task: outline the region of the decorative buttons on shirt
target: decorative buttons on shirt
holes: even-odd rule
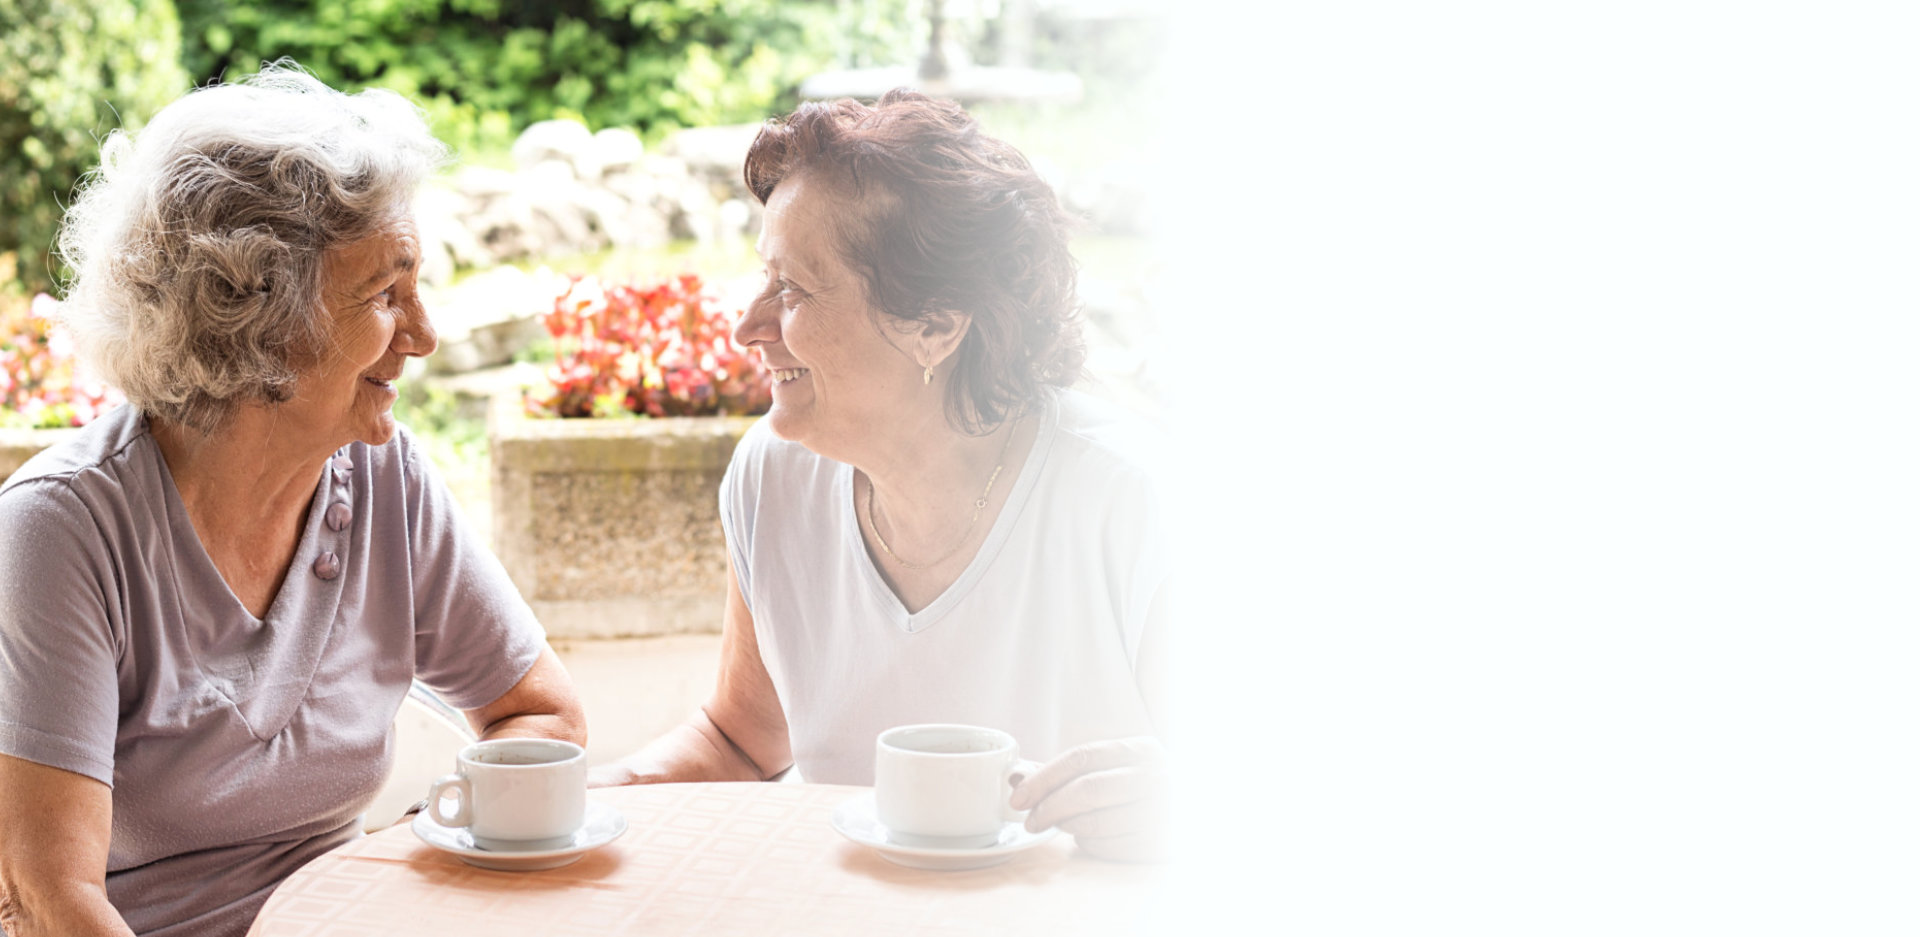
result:
[[[329,465],[332,479],[330,501],[322,516],[325,527],[336,534],[346,531],[353,519],[351,480],[354,463],[343,448],[331,457]],[[332,546],[336,549],[320,553],[312,565],[313,573],[322,580],[334,580],[344,571],[344,565],[337,550],[344,550],[349,544],[341,537],[323,536],[320,546]]]

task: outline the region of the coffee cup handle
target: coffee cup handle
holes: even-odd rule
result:
[[[444,827],[455,828],[468,826],[471,821],[471,785],[467,778],[459,774],[449,774],[433,782],[428,795],[428,813],[435,822]],[[449,791],[456,793],[457,809],[450,817],[442,813],[442,794]]]
[[[1031,777],[1039,771],[1042,766],[1037,762],[1025,759],[1018,759],[1009,766],[1003,781],[1003,817],[1006,821],[1013,822],[1024,821],[1027,811],[1013,809],[1010,804],[1014,776],[1018,775],[1023,779]]]

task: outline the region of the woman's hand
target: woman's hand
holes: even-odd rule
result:
[[[1097,857],[1127,861],[1156,861],[1166,858],[1169,837],[1171,788],[1170,758],[1164,746],[1154,737],[1145,736],[1084,744],[1062,754],[1016,784],[1011,797],[1012,808],[1029,811],[1025,827],[1036,832],[1055,826],[1073,835],[1080,848]]]

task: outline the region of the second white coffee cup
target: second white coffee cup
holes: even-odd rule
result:
[[[953,724],[928,724],[896,727],[882,732],[876,740],[875,799],[877,816],[889,839],[905,846],[964,849],[994,845],[1005,824],[1024,815],[1009,808],[1011,774],[1017,770],[1030,774],[1039,766],[1019,759],[1017,743],[1009,733],[992,728]]]
[[[571,742],[547,739],[496,739],[469,744],[457,756],[458,771],[436,780],[429,791],[428,809],[433,820],[445,827],[467,827],[478,848],[501,851],[534,851],[566,847],[584,823],[587,768],[583,748]],[[448,814],[444,809],[443,795],[455,800],[456,809]]]

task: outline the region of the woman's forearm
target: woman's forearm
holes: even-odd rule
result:
[[[480,734],[484,739],[507,738],[532,738],[565,740],[584,746],[586,742],[586,732],[581,720],[566,714],[544,713],[522,713],[505,718],[488,726]]]
[[[485,739],[523,737],[557,739],[586,746],[588,730],[585,715],[569,675],[551,647],[543,647],[538,659],[513,688],[492,703],[467,713],[468,720],[480,737]]]
[[[764,781],[787,769],[792,759],[784,710],[758,651],[755,628],[729,557],[727,606],[723,622],[720,670],[712,697],[686,721],[626,758],[590,771],[590,787],[643,783],[714,781]]]
[[[769,776],[728,739],[703,710],[627,758],[595,770],[592,780],[595,786],[611,786],[625,784],[707,781],[763,781]]]
[[[131,937],[133,933],[107,898],[102,887],[91,885],[76,885],[36,887],[9,875],[0,877],[0,928],[9,937]]]
[[[112,834],[112,789],[98,780],[15,757],[0,754],[0,925],[10,937],[47,937],[71,935],[131,937],[132,932],[107,898],[105,884]]]

